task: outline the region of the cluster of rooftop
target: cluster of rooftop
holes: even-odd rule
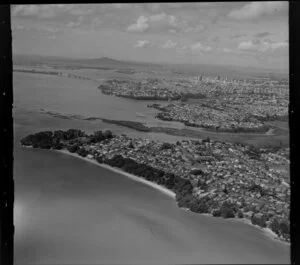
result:
[[[281,120],[286,120],[288,116],[288,80],[257,79],[243,80],[222,80],[201,77],[196,79],[191,78],[187,79],[168,80],[164,79],[147,79],[143,81],[132,81],[110,80],[99,86],[103,93],[116,96],[133,98],[139,100],[144,99],[169,100],[175,100],[177,101],[167,105],[158,104],[147,105],[153,107],[161,111],[156,117],[162,120],[181,122],[188,126],[199,127],[221,131],[240,132],[267,132],[269,128],[264,121],[283,119]]]
[[[57,132],[47,132],[37,135],[31,135],[23,139],[21,143],[35,147],[61,149],[65,148],[82,156],[86,156],[99,162],[122,168],[129,162],[135,164],[136,171],[130,171],[142,176],[150,169],[156,171],[145,176],[146,178],[174,190],[173,181],[167,176],[174,176],[188,182],[188,187],[176,195],[178,205],[199,213],[209,213],[215,216],[248,218],[254,224],[270,228],[279,235],[282,239],[289,240],[289,214],[290,204],[289,163],[289,148],[257,148],[247,145],[219,142],[208,139],[200,140],[189,140],[179,141],[175,144],[166,143],[142,138],[132,139],[125,135],[114,136],[105,132],[111,137],[103,136],[102,132],[96,132],[93,136],[88,136],[83,133],[78,134],[74,137],[62,137],[63,133]],[[42,147],[40,141],[44,142]],[[44,138],[48,140],[40,140]]]

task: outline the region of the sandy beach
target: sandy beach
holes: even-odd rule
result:
[[[84,157],[79,156],[77,153],[72,153],[66,150],[54,150],[61,153],[73,156],[74,157],[82,159],[86,161],[115,172],[122,175],[127,177],[135,181],[143,183],[156,189],[168,196],[174,198],[175,198],[176,194],[172,191],[168,189],[157,184],[151,182],[144,179],[128,173],[121,170],[117,168],[115,168],[105,164],[99,164],[95,159]]]
[[[95,159],[84,157],[79,156],[77,153],[72,153],[64,149],[62,150],[55,150],[55,151],[81,159],[112,171],[127,177],[135,181],[140,182],[152,187],[157,190],[174,199],[175,199],[176,194],[172,191],[168,189],[157,184],[151,182],[144,179],[128,173],[116,168],[110,166],[105,164],[99,164]],[[272,240],[283,243],[283,244],[290,245],[290,244],[291,243],[280,240],[279,238],[271,229],[267,228],[262,228],[258,226],[252,224],[251,221],[245,218],[232,218],[227,220],[234,222],[241,222],[256,228],[263,232],[266,236]],[[211,218],[217,218],[212,216],[212,215],[213,214],[201,214]],[[183,208],[179,208],[183,210],[189,211],[189,209]]]

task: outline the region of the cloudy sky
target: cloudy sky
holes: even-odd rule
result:
[[[198,63],[243,66],[276,69],[288,69],[288,2],[228,2],[222,3],[205,2],[199,3],[96,4],[25,5],[12,7],[13,53],[18,54],[31,54],[61,56],[81,58],[99,58],[104,56],[116,59],[138,61],[180,63]]]

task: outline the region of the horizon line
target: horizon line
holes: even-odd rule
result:
[[[229,65],[221,65],[206,63],[186,63],[164,62],[159,62],[139,61],[135,61],[128,59],[117,59],[110,56],[92,57],[94,58],[86,57],[81,57],[83,58],[76,57],[57,55],[52,55],[30,54],[23,54],[19,53],[17,54],[13,53],[11,57],[18,56],[31,56],[48,57],[75,60],[95,60],[104,58],[114,60],[114,61],[125,62],[137,63],[144,64],[159,65],[164,66],[162,65],[167,65],[182,66],[186,65],[191,66],[208,66],[224,68],[231,68],[229,67],[238,68],[244,68],[259,70],[268,71],[274,71],[278,73],[279,72],[282,74],[289,74],[289,67],[283,69],[259,68],[251,66],[247,66]]]

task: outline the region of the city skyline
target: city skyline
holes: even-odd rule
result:
[[[72,4],[50,5],[26,5],[12,6],[12,16],[13,50],[14,54],[28,54],[82,58],[93,58],[108,57],[119,60],[159,63],[179,63],[223,65],[283,70],[288,70],[288,2],[253,2],[213,3],[172,3],[126,4],[98,4],[76,5]]]

